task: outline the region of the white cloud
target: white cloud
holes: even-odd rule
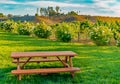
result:
[[[32,11],[36,9],[31,8],[27,7],[29,8],[26,8],[23,10],[28,11]]]
[[[94,15],[101,15],[114,16],[120,16],[120,3],[115,0],[92,0],[94,1],[93,5],[92,3],[90,8],[93,8],[97,10],[91,12],[93,16]],[[103,11],[105,12],[101,12],[101,13],[97,11]]]
[[[71,10],[73,9],[77,9],[83,12],[81,13],[83,14],[96,15],[100,15],[115,16],[120,16],[120,2],[117,2],[117,0],[93,0],[93,3],[88,5],[88,4],[83,3],[85,4],[76,3],[78,4],[72,3],[70,3],[70,0],[69,1],[59,2],[55,1],[57,0],[53,1],[44,1],[46,0],[42,1],[35,1],[19,2],[11,0],[0,0],[0,4],[17,4],[23,6],[21,5],[26,5],[27,8],[23,9],[27,11],[31,11],[35,10],[34,8],[37,7],[44,7],[53,6],[51,7],[60,6],[62,8],[66,9],[65,11],[69,9]],[[33,8],[34,9],[30,8],[29,7],[29,6],[33,6]],[[5,8],[9,8],[9,6],[5,6],[7,7],[3,7]]]
[[[32,2],[27,2],[23,4],[30,5],[41,7],[46,7],[50,6],[55,7],[55,6],[66,7],[84,7],[85,5],[80,4],[76,4],[64,3],[60,2],[48,1],[36,1]]]
[[[2,1],[4,0],[0,0],[0,4],[21,4],[21,3],[10,0],[6,0]]]

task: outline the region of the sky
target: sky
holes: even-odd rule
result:
[[[95,15],[102,16],[109,16],[120,17],[120,0],[0,0],[0,13],[2,13],[6,15],[8,14],[19,15],[25,15],[27,14],[31,15],[35,15],[37,8],[45,7],[47,8],[49,6],[55,7],[58,6],[60,7],[62,13],[67,13],[69,11],[80,11],[79,15],[90,15],[97,16]]]

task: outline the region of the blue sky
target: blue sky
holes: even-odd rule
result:
[[[94,15],[111,16],[120,17],[120,0],[0,0],[0,12],[5,14],[8,15],[6,14],[21,15],[27,15],[25,14],[34,15],[36,13],[36,9],[42,7],[46,7],[51,6],[55,7],[56,6],[60,6],[61,10],[63,11],[60,11],[65,13],[72,10],[76,11],[80,11],[80,14],[90,15]]]

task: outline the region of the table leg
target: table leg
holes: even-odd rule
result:
[[[70,67],[72,68],[73,66],[72,60],[72,56],[69,56]],[[74,72],[70,72],[72,76],[73,78],[74,76]]]
[[[18,70],[22,69],[20,67],[19,58],[17,58],[17,70]],[[21,75],[19,74],[18,76],[18,80],[21,80]]]
[[[72,57],[70,55],[69,57],[70,67],[73,67],[72,61]]]
[[[65,61],[67,64],[68,57],[69,56],[65,56]]]

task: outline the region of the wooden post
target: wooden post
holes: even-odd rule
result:
[[[70,67],[73,67],[72,58],[72,56],[69,56]]]
[[[69,56],[65,56],[65,61],[67,64],[68,57]]]
[[[17,70],[18,70],[22,69],[20,67],[19,58],[17,58]],[[21,80],[21,75],[19,74],[18,76],[18,80]]]
[[[72,56],[69,56],[70,67],[72,68],[73,66],[72,60]],[[70,72],[72,76],[73,78],[74,76],[74,72]]]
[[[78,43],[80,40],[80,32],[78,32]]]

